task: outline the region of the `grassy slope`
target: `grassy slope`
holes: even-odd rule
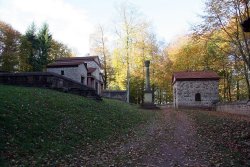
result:
[[[150,115],[148,112],[140,112],[138,108],[118,101],[105,99],[101,102],[96,101],[75,95],[67,94],[49,90],[34,88],[28,88],[0,85],[0,154],[1,152],[0,166],[7,164],[21,164],[32,165],[34,161],[41,163],[48,158],[56,158],[67,154],[77,147],[86,145],[86,143],[92,143],[104,140],[110,137],[125,133],[131,128],[149,119]]]

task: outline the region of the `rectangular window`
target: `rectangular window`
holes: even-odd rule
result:
[[[195,101],[201,101],[201,94],[200,93],[196,93],[195,96]]]
[[[95,85],[95,89],[98,94],[98,82],[96,82]]]
[[[61,70],[61,75],[64,75],[64,70]]]
[[[86,78],[82,77],[81,78],[81,83],[84,84],[84,79]]]

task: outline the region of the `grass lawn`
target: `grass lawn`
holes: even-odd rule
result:
[[[130,129],[149,120],[152,116],[152,112],[142,111],[136,106],[131,105],[118,101],[105,99],[99,102],[79,96],[70,94],[62,93],[50,90],[35,88],[20,87],[0,85],[0,166],[10,166],[15,165],[34,166],[48,162],[56,161],[57,158],[62,157],[74,151],[74,149],[87,146],[89,144],[107,140],[122,134],[126,134]]]
[[[162,166],[171,166],[172,160],[176,164],[184,164],[183,160],[196,159],[197,163],[206,164],[209,166],[250,166],[250,119],[249,117],[209,111],[193,111],[189,110],[175,111],[170,108],[163,109],[159,111],[147,111],[139,109],[137,105],[129,105],[120,101],[104,99],[103,101],[97,101],[79,96],[45,89],[0,85],[0,166],[65,166],[69,165],[82,166],[108,166],[113,164],[113,166],[144,166],[141,164],[151,164],[156,166],[162,163]]]

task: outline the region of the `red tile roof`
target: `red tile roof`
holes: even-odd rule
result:
[[[88,68],[88,73],[91,73],[95,71],[97,69],[95,68]]]
[[[212,71],[196,71],[194,72],[174,72],[173,77],[173,84],[175,81],[184,80],[218,80],[221,78],[217,75],[218,74]]]
[[[53,63],[47,65],[47,67],[74,67],[84,63],[83,61],[71,61],[73,62],[69,61],[71,62],[64,61],[66,62],[57,61]]]
[[[99,56],[88,56],[86,57],[73,57],[61,58],[56,61],[69,61],[82,60],[93,60]]]
[[[55,62],[48,65],[46,66],[51,68],[56,67],[74,67],[84,63],[87,61],[93,61],[97,63],[100,68],[101,66],[101,65],[99,61],[99,57],[97,56],[89,56],[85,57],[70,57],[57,59]],[[94,59],[98,58],[98,62]]]
[[[100,61],[98,56],[88,56],[84,57],[75,57],[61,58],[55,61],[59,61],[61,62],[64,61],[62,62],[67,61],[72,61],[70,62],[77,61],[94,61],[101,67]],[[96,57],[98,60],[98,62],[95,61]]]

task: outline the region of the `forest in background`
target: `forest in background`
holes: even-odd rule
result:
[[[172,74],[176,71],[216,71],[221,78],[219,87],[220,97],[221,101],[230,101],[250,99],[249,71],[250,67],[250,34],[242,31],[241,23],[249,17],[248,4],[248,0],[207,0],[202,22],[196,25],[192,25],[190,33],[186,34],[167,44],[159,40],[153,29],[153,25],[130,3],[122,3],[117,10],[116,22],[112,25],[107,26],[103,25],[98,25],[95,32],[90,36],[90,46],[91,54],[100,56],[103,65],[104,83],[106,89],[117,90],[129,90],[129,101],[138,104],[143,102],[144,80],[145,76],[144,61],[151,60],[151,87],[155,93],[154,96],[155,102],[160,104],[167,103],[172,101]],[[53,62],[56,58],[65,57],[76,56],[69,47],[62,43],[55,40],[50,32],[47,24],[45,24],[38,30],[34,23],[28,28],[25,34],[21,34],[10,25],[0,20],[0,70],[13,72],[22,71],[43,71],[48,63]],[[170,24],[166,20],[166,24]]]

